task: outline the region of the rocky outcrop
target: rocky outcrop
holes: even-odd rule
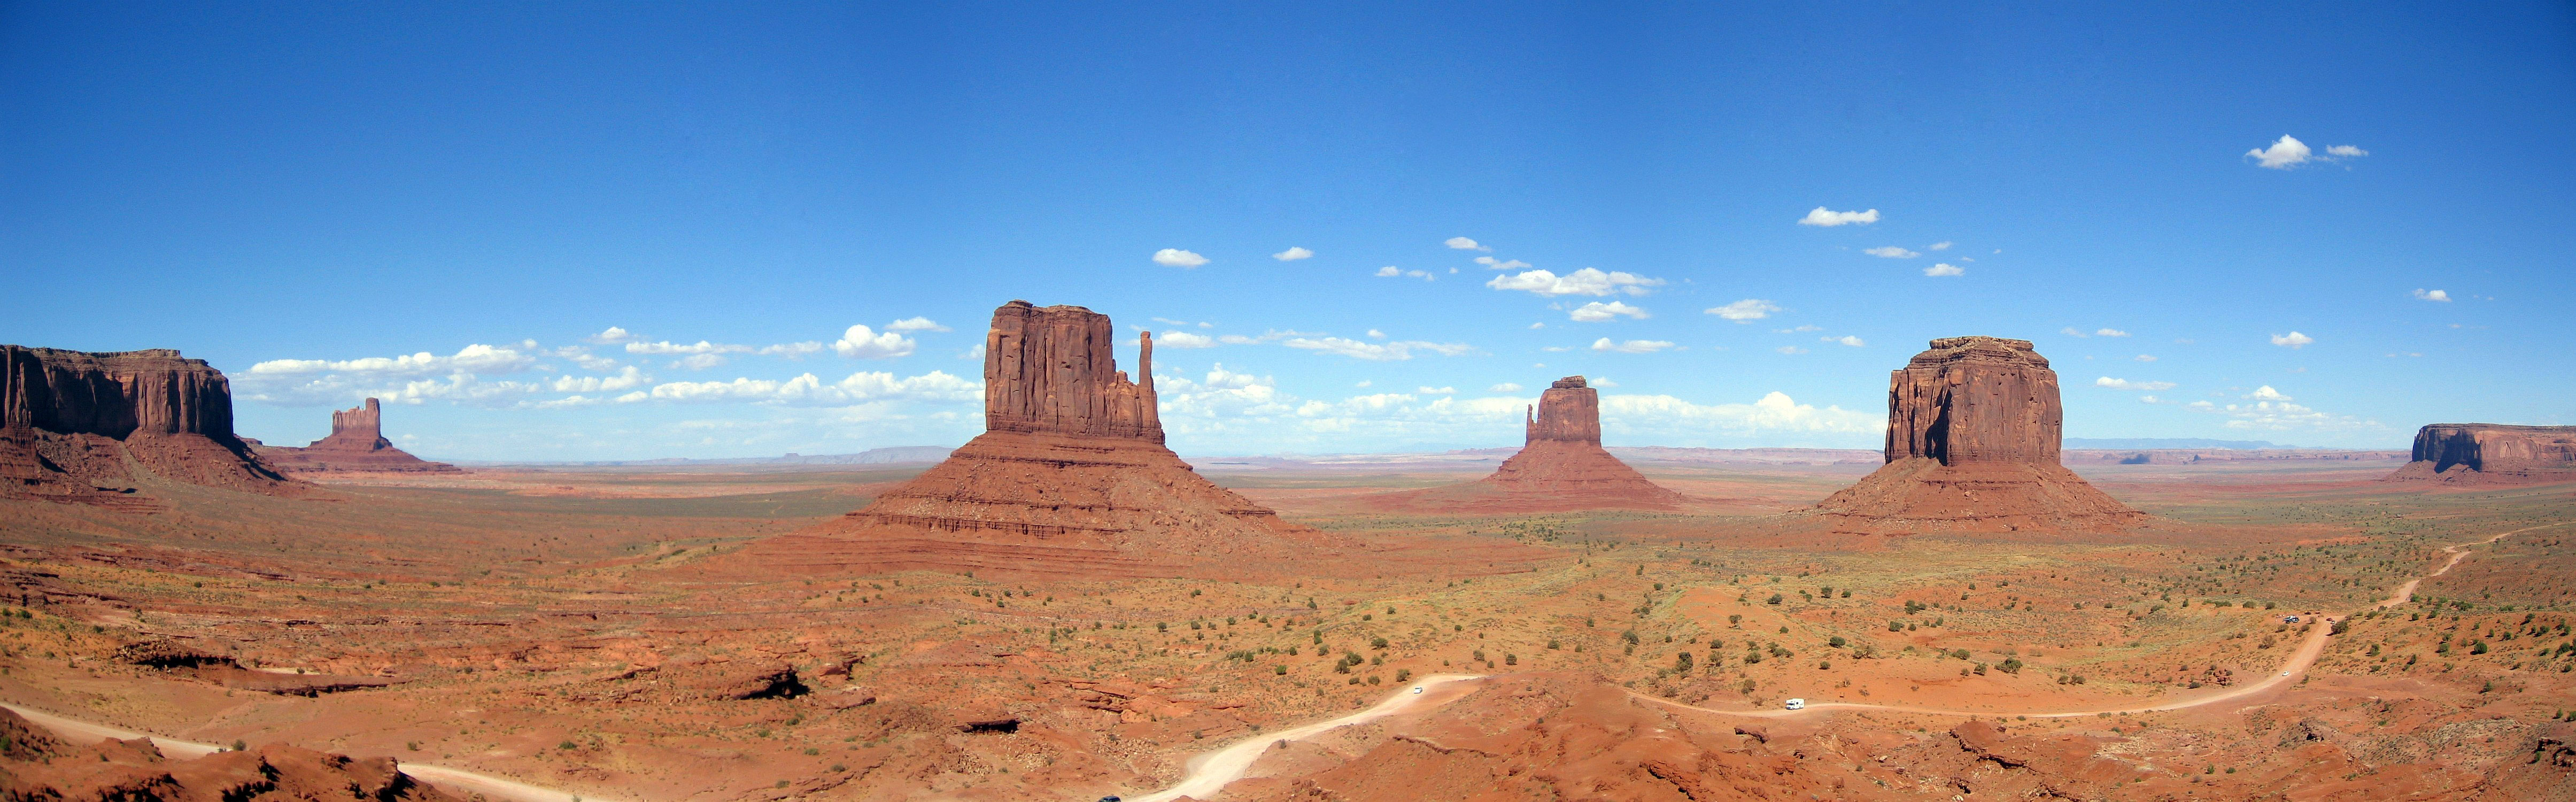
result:
[[[2473,424],[2433,424],[2422,427],[2415,439],[2410,461],[2386,478],[2391,481],[2434,481],[2456,484],[2523,484],[2576,481],[2576,427]]]
[[[229,380],[202,360],[185,359],[172,349],[95,353],[0,344],[0,497],[137,507],[138,482],[147,476],[175,482],[262,493],[290,493],[302,487],[264,464],[233,432]]]
[[[911,570],[973,571],[982,574],[1147,577],[1233,574],[1353,547],[1340,538],[1281,521],[1274,512],[1204,479],[1164,446],[1151,376],[1151,333],[1140,335],[1138,378],[1115,369],[1108,317],[1074,306],[1037,307],[1017,300],[996,309],[987,341],[985,403],[988,430],[927,471],[835,522],[754,544],[723,569],[853,574]]]
[[[379,399],[369,397],[360,407],[332,412],[332,433],[302,448],[260,445],[256,450],[270,464],[291,474],[378,473],[462,473],[460,469],[450,464],[425,461],[396,447],[381,434],[382,414]]]
[[[72,802],[231,802],[235,800],[302,800],[347,799],[386,802],[454,802],[456,798],[404,775],[392,757],[358,758],[289,746],[271,745],[248,751],[225,751],[185,760],[167,758],[151,739],[107,740],[79,747],[33,725],[15,712],[0,708],[0,799]]]
[[[1855,485],[1833,494],[1817,507],[1844,530],[1872,534],[1906,534],[1943,531],[1992,532],[2111,530],[2143,521],[2144,516],[2105,495],[2060,464],[2062,412],[2056,374],[2029,341],[1973,336],[1937,339],[1891,376],[1884,466]]]
[[[1598,394],[1581,375],[1556,380],[1524,415],[1525,446],[1479,482],[1442,487],[1377,494],[1365,500],[1365,505],[1376,510],[1504,513],[1612,509],[1676,510],[1686,499],[1678,493],[1655,484],[1601,447]]]

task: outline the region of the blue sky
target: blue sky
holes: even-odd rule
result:
[[[1173,446],[1184,453],[1363,452],[1518,444],[1518,406],[1559,375],[1602,377],[1612,445],[1876,447],[1888,372],[1939,335],[2031,338],[2060,369],[2070,436],[2256,439],[2307,445],[2401,447],[2423,422],[2572,423],[2569,309],[2576,296],[2576,15],[2565,4],[2001,6],[1964,14],[1924,3],[1743,10],[1579,4],[1016,7],[620,4],[438,7],[19,4],[0,7],[0,264],[21,299],[0,322],[0,341],[88,350],[176,347],[233,375],[242,433],[290,445],[325,434],[328,408],[387,397],[389,435],[433,458],[541,460],[743,456],[961,442],[980,430],[977,347],[991,308],[1012,298],[1085,305],[1165,337],[1157,359]]]

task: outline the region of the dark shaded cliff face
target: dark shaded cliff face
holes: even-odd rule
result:
[[[2029,341],[1978,336],[1935,339],[1904,368],[1892,372],[1885,457],[1888,462],[1923,456],[1948,465],[1976,462],[2058,464],[2060,453],[2063,413],[2056,374]]]
[[[265,493],[289,492],[297,487],[261,462],[233,432],[229,382],[219,370],[169,349],[99,353],[0,344],[0,497],[130,505],[138,495],[128,461],[165,480]]]
[[[2489,483],[2533,483],[2576,480],[2576,427],[2523,426],[2473,423],[2469,424],[2430,424],[2421,428],[2413,443],[2412,461],[2387,478],[2394,480],[2430,480]]]
[[[1112,351],[1113,328],[1108,317],[1078,306],[1035,307],[1024,301],[1013,301],[996,309],[987,341],[985,405],[988,431],[999,431],[1113,437],[1163,442],[1152,381],[1150,332],[1140,336],[1139,384],[1117,369]]]
[[[1542,395],[1533,415],[1525,424],[1525,445],[1543,440],[1574,442],[1600,445],[1599,405],[1597,391],[1587,386],[1584,376],[1572,376],[1555,381]]]

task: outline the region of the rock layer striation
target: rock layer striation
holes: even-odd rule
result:
[[[449,464],[425,461],[396,447],[382,435],[382,414],[379,399],[369,397],[360,407],[332,412],[332,430],[329,435],[302,448],[261,446],[256,451],[272,465],[291,474],[368,473],[461,473],[461,469]]]
[[[1139,335],[1139,378],[1115,369],[1109,318],[1077,306],[1036,307],[1020,300],[996,309],[986,346],[986,431],[919,476],[836,521],[758,543],[744,553],[747,561],[768,570],[842,574],[934,570],[1070,576],[1179,576],[1241,573],[1266,562],[1308,558],[1353,547],[1346,540],[1282,521],[1273,511],[1206,480],[1164,446],[1151,371],[1151,334]]]
[[[140,503],[138,479],[149,476],[176,482],[263,493],[288,493],[301,486],[264,464],[233,431],[229,380],[202,360],[187,359],[168,349],[97,353],[0,344],[0,496],[133,507]]]
[[[2435,481],[2458,484],[2523,484],[2576,481],[2576,426],[2526,426],[2470,423],[2466,424],[2433,424],[2422,427],[2414,440],[2411,461],[2386,478],[2391,481]]]
[[[1379,495],[1372,505],[1384,509],[1455,510],[1478,512],[1539,512],[1590,509],[1677,509],[1685,500],[1681,494],[1655,484],[1605,450],[1601,444],[1598,394],[1581,375],[1555,380],[1525,416],[1525,445],[1491,474],[1475,483]]]
[[[2059,463],[2063,417],[2056,374],[2029,341],[1979,336],[1940,338],[1891,375],[1884,466],[1853,486],[1831,495],[1817,507],[1845,530],[1882,535],[1946,531],[1988,532],[2109,530],[2141,522],[2145,517],[2097,490]]]

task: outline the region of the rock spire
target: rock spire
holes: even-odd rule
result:
[[[1582,376],[1570,376],[1555,381],[1524,414],[1525,445],[1492,473],[1477,482],[1374,495],[1367,502],[1375,508],[1393,510],[1459,510],[1486,513],[1566,511],[1588,509],[1677,509],[1685,500],[1682,495],[1652,482],[1602,448],[1598,394]]]
[[[379,399],[368,397],[359,407],[331,412],[332,430],[329,435],[302,448],[261,446],[257,450],[263,458],[281,470],[298,475],[352,473],[462,473],[460,469],[450,464],[425,461],[394,446],[382,433],[382,411]]]

